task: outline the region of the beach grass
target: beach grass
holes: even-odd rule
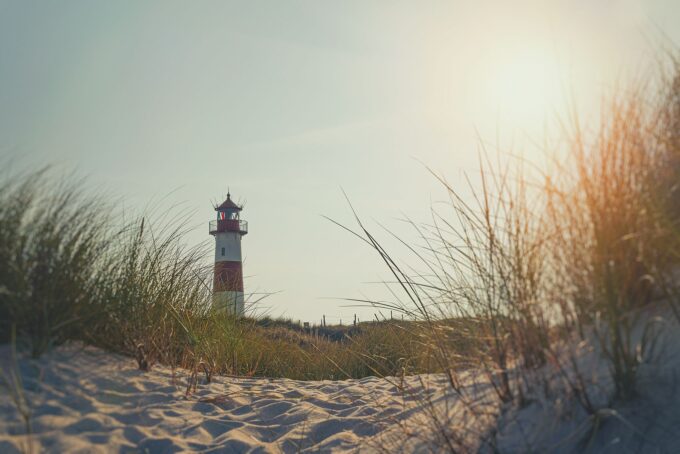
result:
[[[347,228],[376,251],[392,274],[399,297],[386,307],[415,316],[429,327],[429,342],[437,347],[440,369],[449,372],[451,389],[469,408],[475,432],[487,430],[486,436],[464,437],[460,429],[432,417],[432,429],[444,440],[441,445],[453,451],[496,450],[497,423],[489,422],[489,414],[496,415],[540,401],[561,402],[565,399],[575,402],[592,428],[587,437],[591,442],[599,431],[602,414],[616,414],[613,408],[639,398],[641,370],[658,362],[664,348],[659,326],[670,326],[654,315],[667,312],[678,316],[678,274],[680,267],[680,72],[677,58],[668,58],[657,79],[614,89],[603,103],[599,125],[592,131],[573,113],[561,122],[562,139],[554,150],[547,149],[549,167],[537,169],[519,158],[497,159],[482,147],[478,179],[467,188],[450,184],[444,177],[432,171],[450,197],[445,210],[433,209],[431,223],[412,224],[421,239],[420,244],[403,243],[413,260],[402,265],[357,215],[358,229]],[[493,387],[495,399],[480,399],[461,384],[460,342],[449,342],[436,322],[443,319],[468,320],[461,331],[477,348],[474,367]],[[597,363],[583,361],[588,352],[597,352]],[[597,371],[601,363],[606,367],[604,376]],[[365,301],[385,307],[387,303]]]
[[[169,227],[163,222],[154,224],[147,216],[122,223],[114,205],[97,196],[86,196],[83,181],[55,176],[54,170],[47,168],[36,172],[8,176],[0,191],[0,342],[9,342],[14,329],[20,347],[27,348],[35,358],[65,341],[79,341],[136,358],[139,368],[148,369],[157,363],[199,371],[203,373],[312,379],[337,379],[431,371],[428,351],[421,348],[422,337],[416,324],[386,321],[362,323],[352,327],[317,327],[312,331],[285,320],[273,320],[266,317],[237,317],[213,310],[211,303],[211,266],[206,264],[206,248],[186,246],[183,240],[188,228],[182,223]]]

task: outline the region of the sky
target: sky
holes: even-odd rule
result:
[[[374,307],[352,307],[349,298],[384,298],[387,272],[376,253],[326,218],[356,227],[345,194],[364,221],[393,246],[381,225],[412,242],[416,235],[402,220],[428,221],[431,207],[444,201],[447,195],[426,168],[432,168],[459,190],[477,169],[479,140],[520,151],[527,160],[542,160],[535,143],[552,134],[554,124],[571,104],[586,123],[594,119],[601,99],[614,85],[649,72],[664,45],[680,43],[680,2],[668,0],[444,1],[214,1],[76,1],[50,2],[0,0],[0,162],[27,169],[50,164],[88,176],[92,190],[118,197],[128,210],[156,210],[173,217],[189,213],[192,229],[186,239],[191,245],[211,241],[206,224],[214,218],[213,203],[223,201],[228,191],[245,206],[241,217],[250,223],[243,245],[246,294],[273,293],[260,303],[259,311],[315,323],[325,314],[329,323],[373,318]]]

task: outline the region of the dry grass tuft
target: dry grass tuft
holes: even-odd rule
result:
[[[399,264],[356,215],[359,231],[350,231],[375,250],[390,271],[402,296],[394,303],[370,302],[417,317],[423,323],[422,344],[431,346],[438,369],[447,372],[452,393],[467,409],[466,417],[478,422],[459,427],[455,437],[447,423],[433,412],[431,425],[446,450],[497,449],[490,413],[498,415],[512,408],[521,408],[539,400],[573,398],[591,421],[598,421],[616,405],[635,399],[639,394],[640,369],[658,359],[661,349],[658,324],[650,314],[668,307],[678,316],[680,251],[680,69],[674,59],[672,77],[662,78],[661,84],[616,91],[603,108],[598,131],[585,131],[575,115],[562,124],[568,148],[565,158],[552,160],[553,169],[530,179],[523,160],[497,165],[482,151],[480,184],[470,185],[471,197],[465,197],[443,178],[435,174],[449,194],[448,212],[433,210],[432,223],[423,226],[412,223],[423,243],[417,246],[403,242],[425,272],[413,272],[414,267]],[[607,367],[608,392],[592,382],[593,370],[584,370],[583,358],[594,351]],[[471,366],[482,372],[496,400],[481,398],[463,377]],[[447,335],[441,320],[465,321],[455,328],[458,335],[454,342]],[[463,430],[478,431],[476,436],[466,437]]]

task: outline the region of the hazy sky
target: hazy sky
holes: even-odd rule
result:
[[[0,153],[20,167],[55,163],[89,176],[97,188],[124,199],[126,206],[140,209],[165,197],[160,209],[176,204],[192,212],[196,228],[188,238],[194,244],[208,239],[207,222],[215,216],[210,202],[222,200],[229,186],[234,197],[247,203],[242,217],[250,222],[250,232],[243,241],[246,291],[278,292],[263,303],[272,313],[316,322],[325,313],[330,322],[349,321],[354,313],[369,319],[374,309],[342,307],[341,297],[381,296],[385,290],[374,282],[388,277],[378,258],[364,245],[323,218],[322,214],[351,225],[351,214],[342,194],[343,187],[359,212],[373,227],[377,221],[409,237],[408,231],[396,220],[405,216],[426,221],[431,204],[446,196],[420,162],[444,174],[454,186],[463,184],[462,173],[475,170],[477,136],[505,145],[538,139],[570,95],[587,120],[608,87],[649,68],[664,38],[680,44],[680,1],[565,0],[561,1],[414,1],[204,2],[78,1],[46,2],[0,0]],[[522,150],[530,159],[540,158],[531,147]]]

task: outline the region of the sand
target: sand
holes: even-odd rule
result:
[[[429,396],[436,406],[450,408],[446,402],[452,398],[442,374],[407,378],[406,388],[414,395],[409,399],[398,387],[399,381],[375,377],[342,381],[300,381],[281,379],[215,377],[210,384],[200,377],[195,392],[185,395],[189,376],[185,371],[156,366],[149,373],[138,370],[133,359],[78,345],[61,346],[38,360],[20,359],[19,364],[29,410],[32,436],[25,437],[26,426],[15,403],[4,388],[0,399],[0,453],[33,451],[62,452],[172,452],[189,451],[212,452],[409,452],[439,449],[426,427],[427,409],[423,408],[421,396]],[[10,348],[3,345],[1,352],[3,371],[10,371]]]
[[[215,377],[210,384],[201,376],[194,392],[187,394],[188,372],[156,366],[149,372],[139,371],[133,359],[74,344],[59,347],[37,360],[20,359],[18,367],[21,373],[26,405],[18,405],[6,388],[0,388],[0,453],[29,452],[261,452],[475,452],[593,452],[602,453],[643,452],[680,453],[680,324],[667,313],[646,315],[634,330],[633,348],[639,348],[651,327],[658,331],[658,345],[639,367],[637,392],[633,399],[619,402],[612,398],[614,389],[608,365],[594,343],[564,344],[564,353],[573,353],[595,412],[587,412],[568,383],[575,383],[574,370],[556,370],[549,364],[536,372],[532,386],[525,390],[523,401],[500,406],[482,372],[471,370],[460,375],[461,394],[455,394],[443,374],[333,381],[301,381],[282,379]],[[13,370],[9,346],[0,346],[0,367],[5,376]],[[26,436],[27,426],[18,407],[30,408],[30,436]],[[551,383],[546,394],[541,380]]]

